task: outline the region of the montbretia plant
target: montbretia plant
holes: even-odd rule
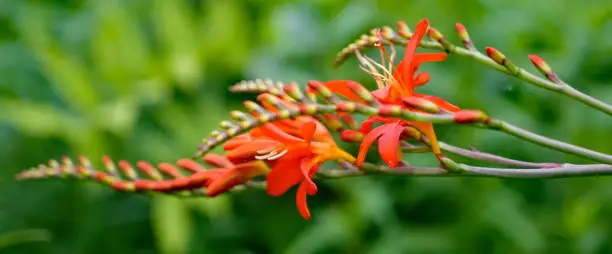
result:
[[[476,176],[518,178],[547,178],[612,174],[612,156],[539,135],[473,109],[464,109],[436,96],[418,93],[418,87],[427,84],[430,79],[429,73],[418,71],[420,64],[442,62],[451,54],[467,57],[526,82],[573,98],[597,110],[612,115],[612,107],[577,90],[560,79],[547,63],[535,54],[528,57],[544,78],[539,77],[517,66],[495,48],[487,47],[484,54],[477,50],[463,25],[455,25],[462,45],[454,45],[425,19],[416,24],[414,34],[404,22],[399,22],[397,31],[386,26],[365,35],[341,51],[335,65],[341,64],[347,57],[354,55],[358,58],[361,69],[370,74],[378,89],[370,91],[356,81],[349,80],[309,81],[303,90],[296,82],[286,83],[263,80],[244,81],[230,87],[231,92],[257,93],[257,101],[244,101],[245,111],[230,111],[231,120],[220,122],[220,129],[212,131],[204,140],[193,157],[180,159],[175,163],[161,163],[156,167],[146,162],[138,162],[135,167],[125,161],[119,161],[118,166],[108,157],[103,158],[104,169],[95,169],[87,158],[81,156],[76,164],[67,157],[20,173],[18,179],[61,177],[74,177],[96,181],[123,192],[156,193],[186,196],[204,196],[213,197],[231,191],[248,188],[263,188],[272,196],[284,195],[292,186],[297,186],[296,202],[300,214],[307,219],[311,217],[306,201],[307,196],[317,194],[315,180],[377,174],[420,176]],[[598,164],[571,164],[560,162],[529,162],[512,159],[472,149],[464,149],[438,141],[433,126],[443,124],[472,126],[502,132],[541,146],[589,159]],[[402,159],[404,153],[424,153],[430,152],[439,162],[439,167],[423,167],[412,165]],[[498,165],[494,168],[468,165],[445,156],[445,153]],[[383,164],[368,163],[366,155],[375,143]],[[359,153],[352,154],[340,148],[336,142],[359,143]],[[379,62],[360,53],[369,49],[379,49],[381,58]],[[395,64],[395,45],[405,45],[405,52],[399,63]],[[336,169],[320,170],[321,165],[332,161],[337,164]],[[223,146],[223,154],[209,153],[216,146]],[[354,115],[368,116],[363,122],[356,122]],[[419,47],[440,52],[417,53]],[[334,139],[332,132],[338,133],[339,140]]]

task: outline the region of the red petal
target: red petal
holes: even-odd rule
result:
[[[374,123],[379,122],[384,122],[384,118],[376,116],[377,117],[370,117],[363,122],[360,128],[360,132],[364,133],[365,134],[369,133],[372,129]]]
[[[410,58],[411,60],[414,55],[419,44],[422,39],[427,31],[429,24],[427,19],[423,19],[417,24],[415,28],[415,32],[410,39],[407,45],[405,50],[404,59]]]
[[[314,195],[317,191],[317,187],[310,177],[313,175],[316,170],[312,170],[315,167],[313,158],[308,158],[303,160],[302,160],[300,164],[300,168],[304,178],[302,184],[306,184],[307,186],[307,191],[310,195]],[[312,171],[313,173],[311,174],[311,169]]]
[[[390,91],[390,86],[385,86],[387,87],[379,88],[377,89],[372,92],[372,94],[377,100],[382,101],[386,101],[389,96]]]
[[[267,185],[267,194],[274,196],[279,196],[285,193],[288,189],[297,184],[304,178],[304,176],[301,171],[296,165],[298,162],[294,160],[286,160],[280,159],[277,163],[272,171],[268,174],[266,179]]]
[[[268,123],[267,123],[260,127],[262,134],[275,140],[279,141],[283,143],[289,143],[302,142],[303,140],[289,134],[283,131],[279,128],[272,124]]]
[[[352,100],[360,102],[364,104],[367,104],[349,87],[352,85],[357,85],[361,86],[361,84],[351,80],[331,80],[333,81],[328,81],[323,83],[324,86],[328,88],[331,92],[338,94]]]
[[[443,61],[447,58],[447,54],[443,53],[419,53],[414,56],[412,66],[413,64],[413,68],[418,68],[419,65],[423,63],[428,62],[438,62]]]
[[[246,134],[242,134],[242,135],[237,136],[224,143],[223,148],[225,150],[230,150],[235,148],[239,146],[249,142],[253,139],[250,135]]]
[[[226,157],[231,161],[235,163],[240,162],[246,161],[253,160],[256,155],[257,155],[257,151],[262,150],[267,148],[276,147],[282,145],[280,142],[272,140],[254,140],[250,142],[231,150],[226,152]]]
[[[296,202],[298,210],[301,216],[305,219],[310,219],[311,215],[307,204],[307,188],[308,188],[305,183],[301,183],[296,193]]]
[[[362,142],[360,146],[358,155],[356,163],[357,166],[361,166],[364,161],[369,148],[374,142],[379,137],[386,131],[386,127],[387,126],[384,125],[377,127],[367,134]]]
[[[222,168],[231,168],[234,166],[232,162],[227,158],[217,154],[212,153],[208,153],[210,154],[206,154],[203,158],[203,161],[215,167]]]
[[[452,104],[438,97],[434,96],[427,95],[421,94],[414,94],[414,96],[428,100],[434,103],[439,107],[450,112],[457,112],[461,109],[459,107]]]
[[[430,78],[429,74],[425,72],[421,72],[414,78],[413,82],[413,86],[416,87],[421,86],[427,83],[430,79]]]
[[[403,131],[404,127],[397,122],[393,122],[395,123],[386,124],[386,129],[384,133],[381,137],[378,142],[379,148],[379,152],[383,161],[387,164],[392,168],[396,167],[399,161],[399,145],[400,137]]]
[[[309,121],[300,127],[300,131],[301,137],[306,141],[304,142],[310,143],[317,128],[317,126],[315,122],[311,121]]]
[[[408,124],[413,126],[424,134],[429,140],[431,144],[432,151],[436,154],[441,154],[440,150],[435,132],[434,133],[433,125],[432,123],[420,122],[409,122]]]
[[[267,173],[268,169],[267,165],[262,161],[252,161],[240,164],[239,164],[234,167],[234,170],[239,173],[242,177],[247,178],[252,178],[258,175],[264,174]]]
[[[233,170],[228,170],[223,174],[218,177],[214,178],[207,187],[206,192],[207,196],[213,197],[223,193],[229,190],[235,186],[239,184],[244,183],[247,179],[242,178],[240,173],[238,171],[231,169]]]

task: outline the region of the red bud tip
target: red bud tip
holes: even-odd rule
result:
[[[468,124],[487,121],[488,117],[484,112],[477,110],[462,110],[460,111],[455,113],[454,116],[454,122],[461,124]]]
[[[112,164],[112,161],[110,157],[106,155],[105,154],[102,158],[102,162],[106,165]]]
[[[533,54],[528,55],[528,56],[533,64],[537,66],[539,66],[546,65],[545,61],[540,57],[534,54]]]
[[[409,39],[411,37],[412,33],[404,21],[399,21],[397,22],[398,28],[399,28],[397,32],[399,36],[405,39]]]
[[[180,167],[192,172],[196,172],[205,170],[203,166],[196,162],[192,160],[188,159],[180,159],[177,161],[177,165],[180,166]]]
[[[123,160],[122,160],[118,162],[118,166],[122,169],[129,169],[133,167],[131,166],[127,161]]]
[[[466,33],[466,29],[465,26],[460,23],[456,23],[456,29],[460,35],[461,34]]]
[[[353,143],[357,143],[362,141],[364,137],[363,133],[353,130],[346,130],[340,133],[340,139],[344,141],[344,142]]]

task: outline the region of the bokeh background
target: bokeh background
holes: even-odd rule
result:
[[[62,180],[15,182],[14,173],[62,155],[86,155],[97,163],[103,154],[133,162],[145,160],[155,163],[191,156],[199,141],[251,96],[230,94],[226,87],[244,79],[267,78],[304,84],[307,80],[354,79],[371,87],[375,84],[358,67],[354,57],[337,70],[330,67],[338,51],[370,29],[404,20],[412,27],[424,17],[455,43],[454,22],[465,23],[477,47],[495,46],[519,65],[533,71],[526,54],[539,53],[570,84],[605,101],[612,101],[612,2],[605,0],[575,1],[567,0],[511,1],[443,0],[411,1],[319,0],[309,1],[233,0],[0,0],[0,201],[0,253],[130,253],[135,254],[234,253],[612,253],[612,177],[546,180],[513,180],[462,178],[365,177],[321,182],[319,195],[308,199],[314,218],[305,222],[296,211],[293,191],[277,199],[255,190],[208,199],[181,199],[118,193],[96,184]],[[612,154],[612,119],[560,95],[518,81],[463,57],[450,56],[447,62],[422,66],[432,75],[431,83],[420,90],[435,94],[465,108],[477,108],[538,133]],[[499,133],[465,127],[439,126],[439,138],[449,143],[531,161],[585,162],[581,159],[545,149]],[[434,163],[430,154],[405,157],[414,164],[429,165]]]

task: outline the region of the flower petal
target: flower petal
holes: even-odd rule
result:
[[[413,68],[418,68],[419,65],[423,63],[428,62],[438,62],[443,61],[447,58],[447,54],[443,53],[420,53],[414,55],[413,61],[412,66],[413,64]]]
[[[300,164],[300,168],[304,178],[302,184],[306,184],[307,188],[307,194],[308,192],[311,196],[312,195],[316,194],[317,190],[317,186],[316,185],[311,178],[311,174],[312,176],[316,170],[315,165],[316,161],[312,158],[307,158],[302,160]]]
[[[223,156],[216,154],[212,153],[208,153],[203,157],[203,161],[213,166],[220,168],[231,168],[234,166],[232,162],[227,158]]]
[[[367,134],[360,145],[359,151],[356,163],[357,167],[362,165],[364,161],[370,146],[374,143],[374,141],[383,134],[386,130],[387,125],[382,125],[377,127]]]
[[[287,133],[282,130],[274,125],[270,123],[266,123],[260,127],[262,134],[273,139],[287,144],[288,143],[302,142],[303,140]]]
[[[251,142],[254,139],[248,134],[242,134],[231,139],[223,144],[223,149],[226,150],[230,150],[247,143]]]
[[[237,147],[231,150],[226,152],[225,156],[231,161],[235,163],[238,163],[246,161],[253,160],[260,150],[268,149],[276,147],[282,145],[280,142],[272,140],[254,140],[250,142]]]
[[[207,187],[206,192],[207,196],[214,197],[227,191],[239,184],[244,183],[247,179],[243,178],[239,172],[234,169],[230,169],[221,175],[213,179],[212,180]]]
[[[419,22],[415,28],[415,32],[410,39],[406,46],[404,56],[402,60],[398,65],[396,70],[393,76],[397,80],[403,85],[405,89],[411,89],[412,85],[411,85],[415,69],[413,63],[415,56],[416,50],[420,42],[427,31],[429,25],[427,19],[424,19]]]
[[[293,186],[299,183],[304,177],[301,170],[295,165],[300,162],[293,160],[286,160],[280,159],[272,170],[267,176],[266,180],[267,184],[267,194],[274,196],[279,196],[285,193],[289,189]]]
[[[428,100],[436,104],[438,107],[450,112],[457,112],[461,109],[459,107],[452,104],[438,97],[434,96],[427,95],[421,94],[414,94],[414,96]]]
[[[425,72],[422,72],[417,75],[416,76],[413,81],[413,85],[414,87],[418,87],[423,85],[430,81],[430,76],[429,74]]]
[[[386,124],[386,128],[385,132],[381,137],[378,142],[378,146],[380,155],[384,162],[392,168],[396,167],[399,161],[399,153],[400,155],[399,145],[400,137],[403,131],[404,127],[398,122],[393,122],[395,123]]]
[[[363,121],[361,126],[359,131],[365,134],[370,133],[368,132],[372,131],[373,124],[377,122],[385,122],[383,117],[373,116],[375,117],[370,117],[364,121]]]
[[[429,139],[431,146],[433,152],[437,155],[441,154],[436,135],[434,131],[433,125],[432,123],[424,122],[409,122],[408,124],[412,126],[413,126],[420,131]]]
[[[297,192],[296,193],[296,204],[299,212],[301,216],[305,219],[310,219],[311,215],[307,204],[307,185],[303,182],[298,188]]]
[[[314,135],[317,128],[316,122],[310,121],[305,123],[300,127],[300,133],[305,142],[310,143]]]
[[[359,96],[358,94],[353,91],[353,90],[349,87],[353,85],[357,85],[361,86],[361,84],[351,80],[330,80],[332,81],[322,82],[323,86],[327,87],[331,92],[338,94],[351,100],[357,101],[361,103],[366,104]]]

